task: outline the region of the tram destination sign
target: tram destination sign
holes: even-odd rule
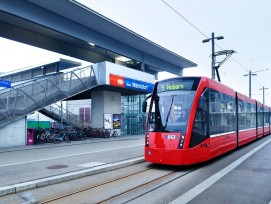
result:
[[[0,87],[11,88],[11,81],[4,80],[0,80]]]
[[[184,81],[176,80],[167,80],[169,81],[160,82],[158,83],[157,92],[173,91],[182,90],[192,90],[193,84],[194,84],[194,80],[188,80]]]

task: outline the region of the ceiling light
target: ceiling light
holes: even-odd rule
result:
[[[117,57],[116,60],[124,62],[126,62],[132,60],[128,58],[123,56],[119,56],[121,57]]]
[[[96,45],[94,43],[88,42],[88,44],[94,47]]]

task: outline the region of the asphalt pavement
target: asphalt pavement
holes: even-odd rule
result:
[[[115,138],[93,138],[82,141],[73,141],[69,143],[52,144],[48,143],[43,144],[5,148],[0,148],[0,195],[18,192],[25,190],[61,182],[85,176],[107,171],[125,166],[131,165],[136,163],[143,162],[143,144],[144,139],[143,135],[129,135]]]

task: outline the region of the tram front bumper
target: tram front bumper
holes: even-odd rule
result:
[[[178,165],[184,165],[185,158],[186,154],[186,150],[179,149],[175,150],[170,150],[155,148],[145,147],[145,160],[149,162],[161,164]]]

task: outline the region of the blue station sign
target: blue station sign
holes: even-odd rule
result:
[[[11,87],[11,81],[1,80],[0,81],[0,87],[12,88]]]
[[[153,91],[154,85],[152,84],[140,81],[128,78],[125,78],[125,88],[130,89],[141,91],[144,91],[149,93]]]

